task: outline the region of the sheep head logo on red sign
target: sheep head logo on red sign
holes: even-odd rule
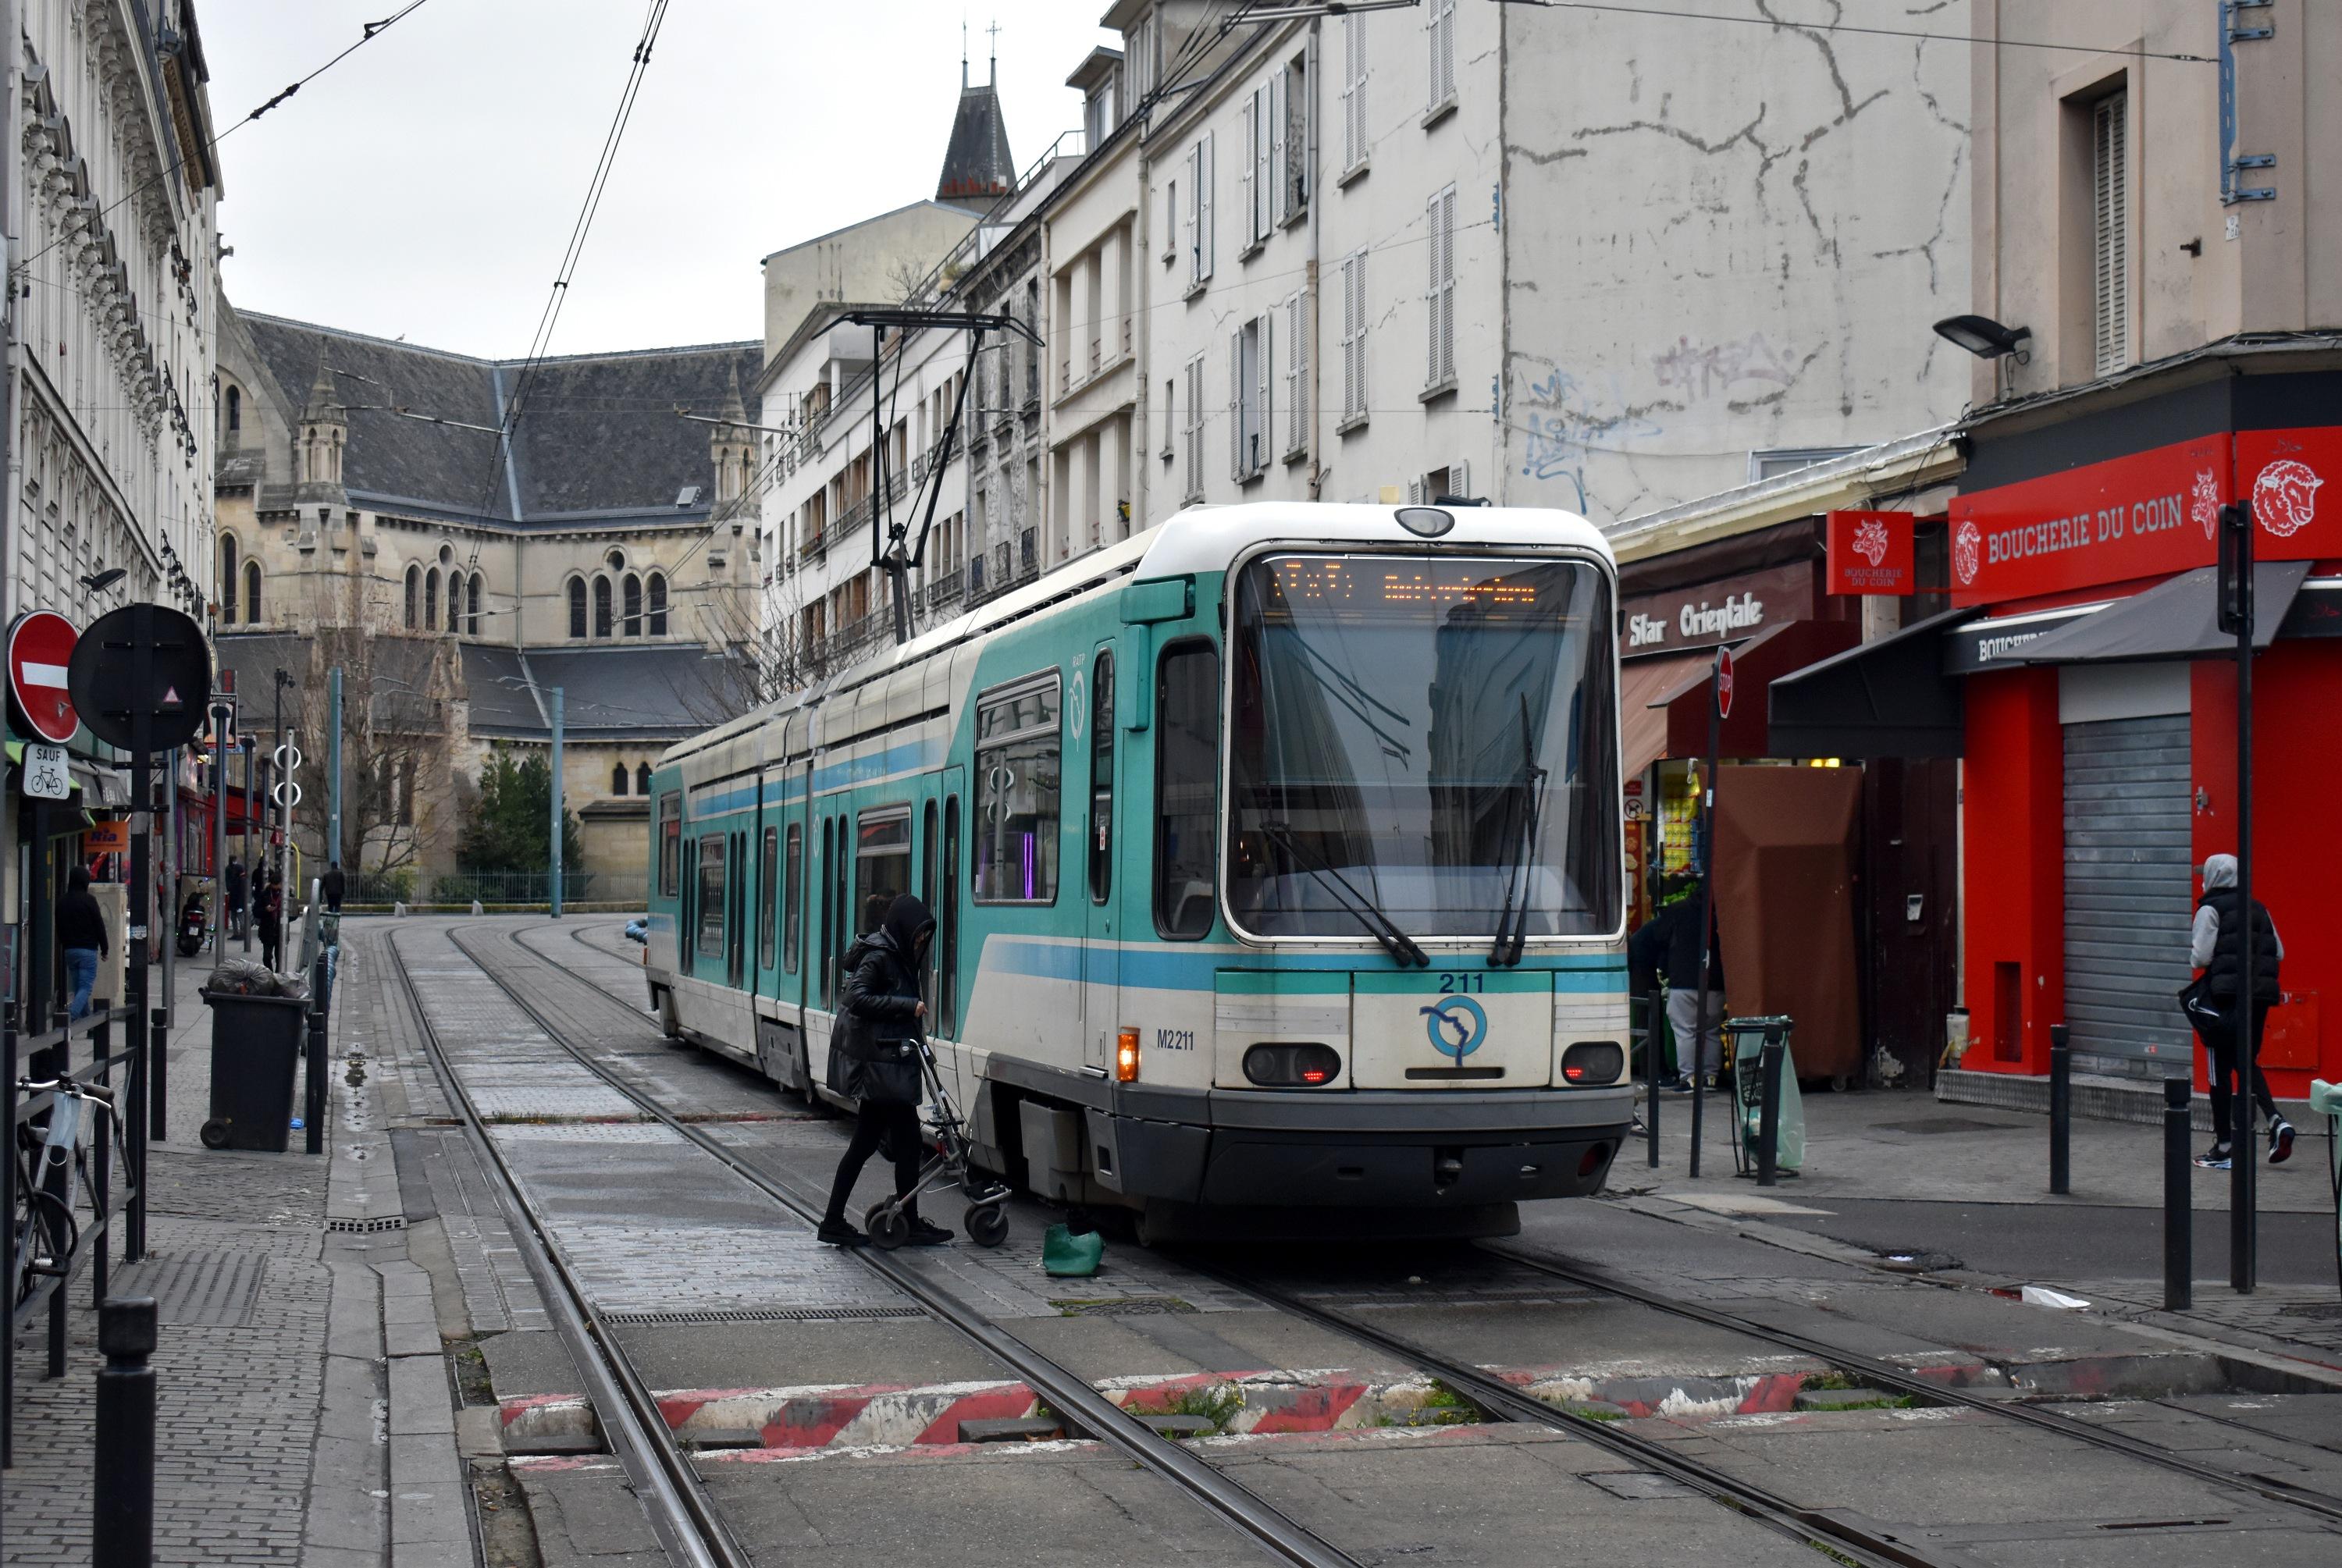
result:
[[[2279,537],[2290,537],[2314,520],[2317,492],[2325,482],[2306,463],[2286,458],[2267,464],[2260,471],[2253,489],[2254,515],[2269,533]]]
[[[1962,521],[1957,529],[1953,543],[1953,564],[1956,576],[1962,586],[1973,585],[1980,564],[1981,533],[1975,522],[1971,519]]]

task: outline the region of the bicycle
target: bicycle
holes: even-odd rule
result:
[[[112,1086],[78,1082],[68,1073],[48,1081],[18,1080],[17,1090],[25,1096],[54,1093],[45,1127],[18,1126],[13,1157],[16,1160],[18,1214],[12,1217],[13,1250],[10,1296],[12,1306],[21,1306],[35,1293],[43,1278],[63,1279],[72,1271],[80,1241],[75,1208],[88,1164],[85,1130],[104,1122],[111,1137],[110,1152],[117,1170],[129,1170],[122,1124]]]

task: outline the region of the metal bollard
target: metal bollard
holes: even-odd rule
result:
[[[2164,1266],[2166,1311],[2187,1311],[2192,1304],[2192,1184],[2190,1154],[2192,1083],[2187,1076],[2171,1076],[2164,1080]]]
[[[2065,1024],[2050,1025],[2049,1137],[2049,1192],[2054,1195],[2067,1195],[2070,1191],[2070,1154],[2069,1142],[2071,1106],[2069,1031]]]
[[[1770,1024],[1765,1030],[1760,1057],[1761,1080],[1756,1181],[1760,1188],[1777,1185],[1782,1064],[1785,1053],[1779,1024]]]
[[[325,1006],[326,961],[321,953],[312,963],[312,1005],[308,1013],[305,1079],[305,1144],[306,1153],[314,1154],[323,1153],[323,1128],[325,1114],[326,1092],[325,1087],[327,1017]]]
[[[156,1303],[151,1296],[107,1300],[99,1310],[99,1346],[106,1360],[97,1375],[92,1537],[94,1568],[147,1568],[153,1561],[156,1396],[155,1378],[149,1359],[157,1343]]]
[[[1665,1021],[1662,991],[1655,984],[1649,994],[1646,1004],[1646,1051],[1647,1088],[1646,1106],[1648,1168],[1656,1169],[1660,1163],[1660,1104],[1662,1095],[1660,1057]]]

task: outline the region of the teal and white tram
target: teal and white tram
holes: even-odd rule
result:
[[[1196,509],[1020,586],[865,663],[671,749],[655,773],[647,985],[668,1031],[820,1099],[844,954],[873,898],[916,890],[939,919],[926,986],[939,1067],[972,1122],[978,1160],[1045,1197],[1137,1210],[1142,1234],[1490,1234],[1517,1225],[1516,1201],[1594,1192],[1629,1127],[1614,562],[1600,534],[1578,516],[1544,510],[1267,504]]]

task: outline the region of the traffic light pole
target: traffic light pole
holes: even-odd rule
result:
[[[2257,1285],[2256,1137],[2255,1086],[2261,1013],[2256,983],[2253,876],[2253,677],[2255,620],[2255,546],[2252,503],[2247,499],[2237,504],[2236,602],[2237,694],[2237,821],[2238,999],[2234,1014],[2236,1087],[2231,1170],[2231,1284],[2238,1293],[2252,1293]]]
[[[548,688],[550,709],[550,768],[549,789],[550,807],[549,912],[555,919],[561,916],[563,865],[564,811],[563,767],[564,689],[557,686]]]

